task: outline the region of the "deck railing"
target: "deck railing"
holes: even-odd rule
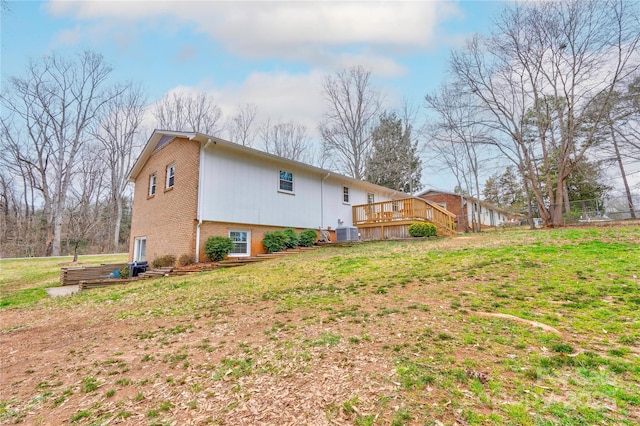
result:
[[[405,199],[352,206],[354,226],[361,226],[384,225],[402,222],[423,221],[427,221],[435,224],[441,234],[451,235],[455,233],[456,222],[456,216],[438,204],[416,198],[409,198]]]

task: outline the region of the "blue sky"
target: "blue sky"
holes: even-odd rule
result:
[[[251,103],[257,105],[260,119],[294,120],[307,126],[313,136],[325,107],[321,97],[321,83],[324,75],[352,65],[362,65],[371,70],[376,85],[383,93],[386,106],[393,108],[405,97],[424,113],[423,96],[445,80],[450,49],[458,46],[474,32],[485,32],[490,25],[491,17],[500,11],[505,3],[488,1],[356,2],[316,2],[112,1],[8,1],[9,10],[2,13],[1,67],[2,81],[11,76],[21,74],[30,61],[51,53],[69,55],[87,48],[101,53],[114,69],[114,80],[129,80],[143,83],[151,105],[169,91],[206,91],[214,96],[226,116],[232,115],[239,104]],[[431,182],[426,178],[424,183],[446,187],[445,181]]]

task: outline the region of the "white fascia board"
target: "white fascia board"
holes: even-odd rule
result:
[[[158,143],[163,136],[167,136],[182,137],[192,139],[197,135],[193,132],[181,132],[161,130],[155,129],[154,131],[148,140],[145,146],[132,167],[128,175],[128,182],[134,182],[138,174],[153,152]]]

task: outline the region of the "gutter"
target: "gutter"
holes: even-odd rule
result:
[[[325,177],[321,179],[321,220],[320,229],[322,230],[324,227],[324,182],[331,174],[332,173],[328,173]]]
[[[195,258],[195,262],[198,263],[200,254],[200,242],[201,226],[203,221],[202,216],[202,199],[203,191],[204,175],[205,167],[203,166],[206,147],[207,148],[213,141],[209,138],[204,146],[200,149],[199,170],[198,195],[198,204],[197,215],[198,223],[196,229],[196,237]]]

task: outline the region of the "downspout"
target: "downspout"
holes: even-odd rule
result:
[[[332,173],[328,173],[325,177],[321,179],[321,219],[320,230],[324,229],[324,182],[331,174]]]
[[[198,222],[196,230],[196,239],[195,258],[195,262],[198,263],[199,261],[200,247],[200,238],[201,226],[203,221],[202,216],[202,199],[204,180],[204,172],[205,167],[203,166],[204,162],[205,150],[213,141],[209,138],[204,146],[200,151],[199,168],[198,196],[197,215]]]

